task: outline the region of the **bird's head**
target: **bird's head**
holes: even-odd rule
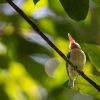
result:
[[[68,33],[68,37],[70,42],[69,48],[72,49],[79,48],[80,50],[80,45],[76,42],[75,41],[70,34],[71,33]]]

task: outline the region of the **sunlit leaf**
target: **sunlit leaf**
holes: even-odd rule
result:
[[[86,52],[91,62],[96,68],[100,73],[100,46],[99,45],[89,44],[83,44],[82,47]]]
[[[55,43],[59,49],[60,50],[61,50],[66,56],[69,51],[69,42],[68,42],[66,38],[66,40],[62,38],[56,38],[55,41]],[[54,51],[55,56],[56,56],[61,63],[63,60],[61,57],[61,55],[60,57],[58,53],[55,52],[57,51]],[[67,34],[66,33],[66,35],[67,35]]]
[[[54,27],[55,25],[55,23],[49,18],[43,18],[38,21],[38,22],[40,26],[40,28],[44,30],[46,32],[48,32],[52,34],[56,34],[57,33]],[[45,27],[44,28],[44,26],[45,26]]]
[[[9,97],[10,98],[12,98],[14,100],[16,99],[16,95],[18,99],[22,99],[21,100],[26,98],[22,90],[14,80],[9,77],[8,76],[8,81],[6,78],[5,86],[5,90]],[[9,74],[8,73],[8,75],[9,75]]]
[[[55,72],[55,76],[54,77],[56,81],[57,79],[57,82],[61,85],[65,82],[67,81],[65,80],[68,80],[67,70],[66,69],[66,65],[65,67],[66,63],[64,62],[60,63],[60,64],[56,70]]]
[[[80,90],[81,93],[87,94],[93,96],[97,98],[100,98],[100,94],[93,86],[80,76],[81,77],[77,77],[79,78],[75,81],[75,89]],[[91,79],[95,82],[96,82],[96,85],[97,83],[100,87],[100,77],[98,76],[93,75],[89,75],[87,76]]]
[[[27,13],[29,16],[31,14],[34,8],[34,4],[32,0],[28,0],[23,4],[22,8],[26,14]]]
[[[60,1],[66,12],[71,18],[77,21],[82,20],[84,20],[86,17],[88,12],[89,6],[89,0],[81,0],[83,1],[77,0],[60,0]]]
[[[15,79],[13,81],[17,82],[15,81],[19,82],[17,84],[21,89],[19,90],[16,89],[17,86],[15,84],[15,88],[13,88],[17,90],[14,92],[18,91],[18,93],[20,93],[20,97],[18,94],[19,98],[23,98],[21,97],[26,98],[28,95],[29,98],[35,100],[35,99],[38,100],[39,97],[40,99],[40,92],[42,91],[39,90],[37,82],[29,76],[29,72],[28,74],[27,70],[25,70],[25,66],[24,66],[20,63],[18,62],[13,62],[15,61],[11,62],[9,68],[10,66],[9,71],[9,76],[13,78],[11,79]],[[23,92],[21,94],[20,91],[22,89]],[[24,81],[24,85],[23,83]],[[11,94],[13,94],[12,92]]]
[[[23,76],[26,75],[27,72],[22,64],[17,62],[11,62],[9,65],[9,69],[8,72],[9,70],[9,75],[12,75],[14,78],[18,78]],[[16,74],[15,72],[16,70]]]
[[[36,12],[43,7],[47,6],[48,2],[47,0],[38,0],[38,1],[35,6],[34,8],[34,12]]]
[[[48,0],[49,4],[49,7],[55,12],[60,15],[66,15],[66,14],[59,0]]]
[[[68,78],[66,68],[66,64],[60,56],[54,51],[54,54],[57,58],[59,62],[59,65],[55,71],[54,78],[56,79],[59,84],[63,84],[67,79],[68,81]],[[55,43],[60,50],[61,50],[66,56],[69,50],[69,46],[68,48],[69,45],[69,42],[66,40],[62,38],[57,38],[56,40],[55,38]],[[67,35],[67,34],[66,33],[66,35]],[[60,80],[60,81],[59,82],[59,80]]]
[[[83,73],[84,71],[87,75],[92,73],[93,72],[93,68],[91,63],[87,61],[84,66],[83,69]]]

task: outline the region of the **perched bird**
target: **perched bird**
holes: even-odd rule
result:
[[[70,49],[70,50],[67,56],[67,58],[71,61],[73,65],[78,66],[76,67],[80,70],[82,70],[84,65],[86,61],[86,56],[84,52],[82,50],[79,44],[76,42],[75,41],[69,33],[68,32],[68,36],[70,43],[69,47]],[[67,72],[69,77],[69,81],[68,86],[71,86],[69,87],[74,88],[74,82],[78,75],[78,73],[76,72],[74,67],[67,63],[66,64]]]

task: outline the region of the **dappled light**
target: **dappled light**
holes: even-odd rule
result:
[[[75,40],[80,45],[82,50],[85,52],[86,58],[86,62],[82,70],[84,74],[96,83],[96,85],[100,86],[100,0],[86,0],[82,1],[76,0],[77,2],[74,0],[12,0],[28,17],[32,22],[37,25],[39,29],[31,25],[32,23],[28,23],[28,21],[24,19],[20,13],[10,6],[9,0],[0,0],[0,100],[100,100],[100,94],[95,87],[90,84],[87,80],[83,78],[81,74],[75,79],[75,84],[73,88],[68,87],[69,75],[67,74],[66,63],[63,58],[54,48],[50,43],[49,44],[41,36],[41,31],[66,57],[70,50],[69,46],[70,42],[68,38],[68,33],[70,33]],[[76,69],[76,64],[75,67]]]

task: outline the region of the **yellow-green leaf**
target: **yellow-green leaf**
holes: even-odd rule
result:
[[[98,71],[100,71],[100,46],[99,45],[89,44],[85,44],[81,45],[87,54],[92,64],[95,66]]]
[[[75,89],[80,90],[81,93],[82,91],[82,93],[90,95],[95,97],[96,98],[100,98],[100,93],[88,82],[80,76],[81,77],[77,77],[79,78],[75,81]],[[91,79],[95,82],[96,82],[96,85],[97,83],[100,87],[100,77],[93,75],[89,75],[87,76]]]

